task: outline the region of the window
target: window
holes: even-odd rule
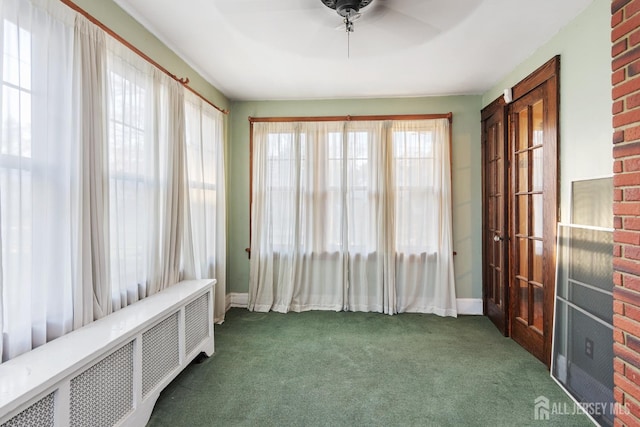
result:
[[[186,149],[186,156],[188,187],[188,216],[189,221],[186,231],[190,240],[193,251],[194,272],[184,272],[192,278],[216,277],[222,281],[223,275],[219,264],[225,256],[225,245],[224,183],[223,115],[192,94],[185,93]]]
[[[110,56],[108,71],[107,121],[108,149],[109,205],[110,257],[110,269],[111,281],[117,285],[112,287],[112,297],[115,309],[125,306],[145,296],[148,277],[149,222],[152,217],[150,210],[152,206],[150,187],[157,185],[150,169],[154,154],[150,145],[147,124],[148,105],[147,92],[148,79],[132,67]]]
[[[427,122],[412,125],[407,129],[395,129],[393,122],[389,122],[393,163],[388,170],[381,170],[384,151],[378,152],[375,147],[376,130],[369,130],[356,122],[350,126],[354,129],[337,131],[329,128],[325,132],[292,130],[287,132],[275,131],[267,133],[266,142],[268,146],[266,167],[268,200],[270,204],[270,225],[274,247],[281,249],[299,245],[311,251],[337,251],[348,246],[348,251],[365,253],[374,251],[377,241],[376,224],[378,213],[375,207],[383,198],[381,184],[386,178],[379,175],[392,174],[393,187],[385,190],[394,193],[395,211],[395,246],[398,253],[433,253],[437,244],[438,231],[437,222],[429,208],[437,201],[438,191],[435,187],[434,160],[433,133],[432,125]],[[289,230],[294,223],[314,215],[320,217],[323,231],[311,238],[313,231],[311,227],[302,227],[298,239],[292,239]],[[295,210],[290,210],[294,195],[300,190],[299,197],[315,200],[296,217]],[[343,206],[345,202],[347,219],[344,217]],[[313,240],[312,249],[307,245]]]
[[[291,210],[285,208],[296,189],[295,176],[292,166],[296,159],[294,139],[294,133],[269,133],[267,137],[267,168],[266,185],[268,189],[269,197],[268,202],[273,213],[269,218],[273,232],[271,237],[274,248],[282,249],[293,246],[294,242],[288,239],[287,228],[297,220]],[[300,135],[300,151],[304,152],[305,140],[304,135]],[[302,169],[306,163],[301,159]]]
[[[395,238],[396,250],[401,253],[411,254],[431,253],[436,251],[438,234],[437,220],[431,213],[431,206],[437,203],[434,173],[430,172],[434,170],[433,143],[433,134],[431,130],[419,130],[393,131],[393,152],[395,195],[395,206],[396,228]]]
[[[201,226],[198,231],[210,237],[215,241],[215,235],[209,235],[216,232],[214,219],[218,201],[218,182],[219,178],[217,164],[222,153],[219,145],[221,129],[218,120],[195,106],[188,105],[186,113],[187,130],[186,135],[186,148],[189,197],[191,208],[191,214],[199,218]]]
[[[355,130],[347,133],[346,182],[347,206],[352,226],[348,228],[348,246],[351,251],[363,253],[373,250],[375,243],[375,230],[373,229],[375,210],[371,209],[380,195],[372,180],[374,177],[372,169],[371,134],[364,130]]]
[[[22,280],[30,282],[31,263],[32,257],[31,245],[32,241],[31,234],[32,230],[31,217],[32,208],[31,167],[31,38],[30,32],[5,19],[3,25],[2,86],[2,138],[0,142],[0,183],[1,193],[3,246],[4,268],[8,277],[8,283],[16,285]]]
[[[69,151],[75,143],[71,129],[72,57],[64,52],[73,36],[73,29],[61,14],[53,19],[43,10],[27,2],[3,2],[0,21],[1,74],[0,107],[0,272],[0,290],[2,294],[0,312],[0,327],[3,339],[0,345],[0,352],[3,361],[29,350],[71,330],[73,317],[72,301],[74,239],[76,227],[74,207],[78,167]]]
[[[270,119],[252,123],[252,222],[250,292],[249,308],[259,310],[347,309],[393,313],[405,311],[438,313],[442,315],[456,315],[452,256],[449,142],[449,122],[446,117],[428,118],[422,116],[417,120],[393,117],[289,122]]]
[[[185,102],[187,88],[68,7],[56,2],[4,0],[0,9],[0,84],[0,355],[3,362],[184,279],[216,278],[216,321],[224,319],[225,269],[223,119],[205,100]],[[199,125],[184,128],[195,119]]]

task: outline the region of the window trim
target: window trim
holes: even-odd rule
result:
[[[339,122],[362,121],[395,121],[426,120],[441,119],[446,118],[452,125],[453,118],[453,112],[448,113],[432,114],[381,115],[331,116],[306,116],[272,117],[248,117],[249,125],[249,246],[245,249],[250,259],[251,255],[252,223],[253,183],[252,176],[253,178],[253,124],[261,122],[289,122],[293,123],[298,122]],[[451,172],[452,170],[452,126],[449,126],[449,147]]]

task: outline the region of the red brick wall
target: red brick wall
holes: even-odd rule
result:
[[[627,407],[629,414],[622,411],[617,415],[616,425],[640,426],[640,0],[613,0],[611,5],[612,17],[611,23],[612,59],[612,90],[614,178],[614,333],[614,394],[616,402]]]

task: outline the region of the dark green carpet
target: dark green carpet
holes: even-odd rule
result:
[[[228,311],[225,323],[215,328],[216,354],[202,363],[190,365],[163,391],[151,417],[149,426],[255,426],[365,426],[375,425],[398,426],[410,425],[461,426],[579,426],[593,425],[585,415],[552,415],[549,421],[534,421],[534,399],[542,394],[552,401],[573,406],[570,400],[549,376],[545,366],[510,339],[502,337],[486,317],[464,316],[457,319],[417,314],[386,315],[370,313],[307,312],[299,314],[253,313],[240,309]]]

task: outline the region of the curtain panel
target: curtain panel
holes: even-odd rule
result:
[[[226,211],[224,135],[224,115],[190,92],[185,90],[186,153],[186,178],[184,228],[183,263],[182,269],[185,279],[217,278],[214,305],[215,321],[219,323],[223,321],[226,308]]]
[[[257,122],[253,124],[252,226],[249,309],[258,311],[351,310],[389,313],[415,312],[457,316],[453,264],[449,135],[449,121],[445,119],[409,121],[392,120],[332,122]]]
[[[57,0],[3,0],[0,4],[0,23],[2,74],[0,144],[0,357],[5,361],[159,291],[185,278],[216,278],[216,321],[224,321],[225,274],[224,123],[219,112],[208,104],[194,100],[194,96],[181,85]]]
[[[52,1],[31,2],[18,0],[0,1],[0,27],[2,72],[0,154],[0,234],[1,244],[0,275],[0,329],[2,333],[0,352],[4,361],[73,329],[73,285],[76,274],[76,258],[73,252],[79,227],[76,207],[78,203],[78,177],[82,170],[77,154],[72,104],[74,60],[73,56],[75,16],[60,8]]]
[[[184,204],[184,98],[182,86],[112,38],[107,37],[108,50],[106,67],[107,105],[106,123],[107,147],[108,204],[109,256],[111,295],[114,311],[155,293],[178,281]]]
[[[74,243],[73,257],[77,260],[76,276],[73,285],[73,312],[74,330],[112,312],[113,310],[109,284],[110,276],[108,269],[109,263],[107,247],[109,228],[107,207],[108,181],[104,179],[108,170],[108,160],[105,110],[103,106],[107,95],[105,81],[107,54],[105,34],[85,19],[78,16],[75,21],[74,36],[74,89],[72,101],[74,109],[70,117],[77,117],[77,143],[77,160],[80,167],[80,179],[72,180],[78,187],[78,199],[76,203],[78,216],[78,228]]]

